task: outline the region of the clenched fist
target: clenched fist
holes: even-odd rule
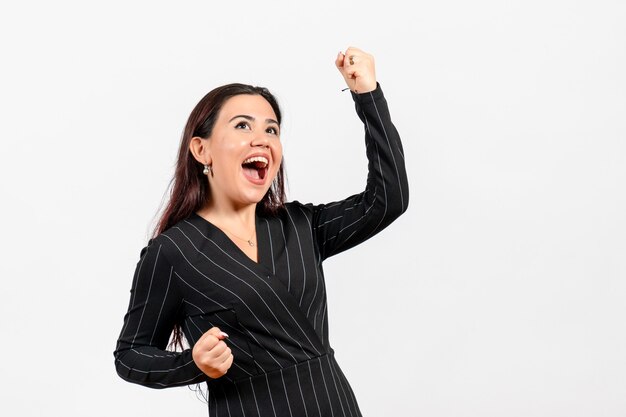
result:
[[[211,378],[218,378],[225,374],[231,366],[233,362],[233,356],[231,350],[223,340],[229,336],[216,327],[212,327],[200,337],[193,347],[192,354],[193,359],[198,368]]]
[[[356,93],[363,93],[375,90],[377,86],[375,71],[374,57],[371,55],[355,47],[349,47],[344,53],[339,52],[336,58],[335,64],[338,69],[344,78],[349,88]]]

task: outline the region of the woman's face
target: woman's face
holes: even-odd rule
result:
[[[224,203],[238,207],[258,203],[263,198],[277,174],[282,158],[282,145],[280,141],[280,128],[275,114],[269,102],[259,95],[242,94],[230,98],[223,104],[210,136],[207,141],[208,151],[213,172],[209,177],[212,198],[214,202]]]

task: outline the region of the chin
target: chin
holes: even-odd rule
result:
[[[246,195],[240,200],[242,204],[247,205],[255,205],[261,202],[266,194],[267,192],[266,190],[265,192],[257,194],[252,194]]]

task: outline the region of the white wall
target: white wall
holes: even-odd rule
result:
[[[626,4],[621,1],[334,1],[308,2],[114,1],[94,3],[64,0],[11,2],[0,5],[0,141],[1,220],[0,305],[0,411],[2,415],[47,416],[206,416],[206,407],[187,389],[152,390],[124,382],[115,373],[112,354],[126,308],[133,271],[170,177],[183,124],[196,102],[213,87],[233,80],[267,86],[278,96],[285,113],[283,136],[291,199],[323,203],[359,192],[364,185],[366,164],[360,122],[333,62],[336,53],[353,44],[376,56],[378,76],[403,139],[410,177],[411,201],[408,212],[382,234],[326,263],[331,336],[337,357],[354,388],[365,416],[547,416],[626,416],[626,126]]]

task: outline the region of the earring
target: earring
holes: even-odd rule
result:
[[[204,164],[203,174],[206,175],[211,174],[212,177],[213,175],[213,173],[211,165]]]

